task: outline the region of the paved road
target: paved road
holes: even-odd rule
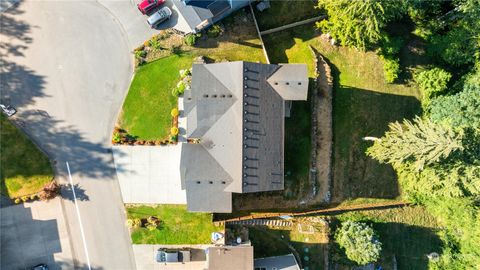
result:
[[[104,5],[96,1],[26,1],[1,15],[0,48],[2,62],[0,66],[1,99],[19,109],[15,118],[56,163],[59,180],[66,184],[68,179],[65,162],[69,163],[77,193],[87,249],[85,253],[81,231],[70,189],[64,191],[63,205],[76,265],[84,268],[88,264],[87,252],[93,269],[134,269],[134,262],[129,235],[124,225],[125,215],[111,155],[109,140],[112,127],[125,95],[132,75],[132,60],[130,51],[142,37],[148,37],[152,33],[139,18],[122,26],[119,16],[135,16],[130,9],[134,7],[132,2],[120,3],[123,7],[112,12]]]

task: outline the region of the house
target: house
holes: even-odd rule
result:
[[[239,9],[248,5],[250,1],[242,0],[172,0],[172,8],[178,15],[178,20],[175,27],[176,29],[186,33],[196,33],[213,24]]]
[[[192,70],[192,87],[184,93],[182,117],[186,119],[186,128],[181,131],[188,141],[182,147],[180,166],[181,187],[185,190],[188,210],[195,212],[223,212],[227,213],[232,211],[232,193],[247,193],[284,190],[284,116],[287,115],[288,102],[294,100],[306,100],[308,92],[308,79],[307,66],[303,64],[291,64],[279,65],[255,63],[239,61],[209,64],[194,64]]]
[[[254,262],[254,270],[301,270],[293,254],[287,254],[289,255],[278,256],[263,258],[255,259]]]

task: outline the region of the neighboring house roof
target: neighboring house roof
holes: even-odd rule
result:
[[[217,212],[230,212],[231,202],[224,202],[217,206],[209,201],[209,197],[218,202],[231,198],[231,194],[225,195],[216,194],[223,188],[224,193],[242,193],[281,190],[284,188],[284,125],[285,99],[280,95],[297,100],[307,100],[308,87],[307,70],[306,65],[275,65],[245,62],[226,62],[211,64],[194,64],[192,71],[192,88],[184,93],[184,113],[187,125],[186,135],[190,138],[200,138],[201,144],[190,144],[182,149],[181,171],[183,184],[187,192],[187,203],[192,211]],[[205,187],[189,184],[190,182],[211,183]],[[221,183],[217,187],[214,183]]]
[[[255,259],[254,262],[254,269],[257,270],[300,270],[300,267],[299,267],[295,258],[293,254],[287,254],[289,255],[271,257]]]
[[[192,1],[172,0],[173,4],[173,8],[178,14],[183,26],[180,30],[184,32],[196,32],[200,30],[200,25],[203,25],[205,21],[210,20],[209,24],[212,23],[215,18],[226,11],[230,9],[230,5],[228,1],[224,0],[211,1],[207,0],[202,0],[198,1],[194,0]],[[189,29],[185,30],[185,22]]]
[[[233,246],[211,247],[208,248],[207,252],[208,270],[253,270],[253,246],[245,246]]]

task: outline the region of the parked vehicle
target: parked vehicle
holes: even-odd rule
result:
[[[190,250],[185,250],[165,249],[160,249],[156,251],[155,257],[156,261],[160,263],[172,263],[185,262],[189,262],[190,260]]]
[[[139,10],[142,14],[147,14],[155,9],[155,8],[160,6],[165,3],[166,0],[142,0],[142,2],[138,3],[137,6]]]
[[[149,27],[155,28],[161,23],[166,20],[169,19],[172,14],[172,11],[167,7],[163,7],[151,15],[147,20],[147,23],[151,26]]]
[[[10,117],[14,115],[17,112],[16,109],[9,105],[0,104],[0,107],[5,114]]]
[[[47,265],[43,264],[38,264],[40,265],[37,265],[31,268],[28,269],[32,270],[47,270],[49,269]]]

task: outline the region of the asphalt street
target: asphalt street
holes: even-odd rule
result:
[[[68,161],[76,193],[81,222],[80,226],[71,190],[67,188],[63,191],[63,211],[70,237],[71,247],[77,268],[88,269],[89,263],[92,269],[134,269],[135,265],[130,238],[125,225],[125,214],[111,154],[110,134],[128,88],[133,73],[131,49],[153,33],[144,23],[144,19],[131,1],[21,1],[17,7],[9,9],[1,15],[0,48],[1,58],[0,81],[2,102],[16,107],[18,111],[15,120],[55,162],[59,181],[67,185],[69,179],[66,165]]]

